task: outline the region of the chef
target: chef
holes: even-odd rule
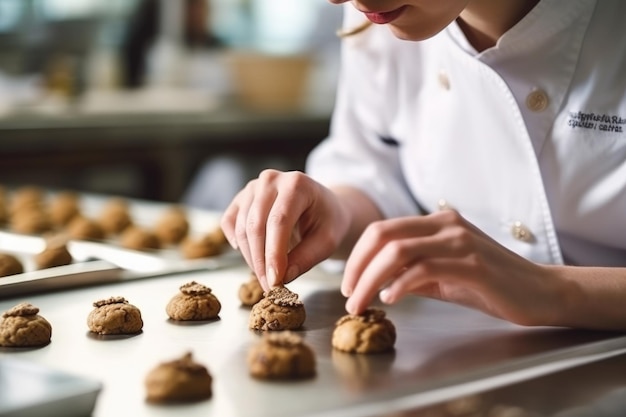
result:
[[[384,303],[392,303],[409,294],[432,297],[480,309],[488,314],[523,325],[540,325],[626,330],[626,166],[626,24],[626,3],[616,0],[447,0],[330,0],[337,4],[346,3],[340,84],[329,137],[310,154],[306,173],[265,170],[242,190],[224,213],[222,225],[230,244],[239,250],[266,288],[287,283],[330,256],[346,260],[342,288],[349,313],[360,314],[377,294]]]

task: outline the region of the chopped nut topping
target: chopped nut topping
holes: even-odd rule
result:
[[[123,297],[110,297],[110,298],[97,301],[93,303],[94,308],[95,307],[101,307],[105,305],[116,304],[128,304],[128,301]]]
[[[181,292],[186,295],[203,295],[210,294],[212,290],[208,287],[202,284],[193,281],[185,284],[180,287]]]
[[[297,306],[303,303],[298,299],[298,295],[292,292],[285,287],[276,287],[271,289],[266,293],[265,297],[269,300],[274,304],[281,306]]]
[[[12,316],[14,317],[21,316],[27,316],[36,315],[40,311],[38,307],[36,307],[29,303],[23,302],[4,312],[2,317],[5,318]]]
[[[348,321],[357,320],[366,323],[375,323],[383,321],[386,317],[386,313],[382,310],[377,308],[368,308],[362,313],[358,315],[347,315],[342,317],[337,321],[336,325],[338,326]]]
[[[265,341],[269,344],[273,346],[282,347],[293,347],[298,346],[303,344],[303,341],[302,337],[293,332],[289,331],[282,331],[280,332],[276,332],[266,333],[264,337]]]
[[[193,361],[192,352],[187,352],[182,358],[169,362],[168,364],[177,369],[191,373],[206,373],[206,367],[198,363]]]

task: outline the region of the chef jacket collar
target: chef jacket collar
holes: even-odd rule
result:
[[[487,61],[501,59],[507,56],[520,54],[539,45],[543,44],[573,24],[580,16],[593,13],[597,0],[541,0],[530,12],[511,29],[502,35],[495,46],[479,53],[469,42],[456,21],[449,25],[446,31],[448,35],[457,46],[469,55],[474,56],[483,61]]]

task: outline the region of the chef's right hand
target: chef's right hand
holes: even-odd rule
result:
[[[221,226],[226,237],[232,247],[240,251],[249,266],[257,276],[265,291],[272,287],[288,283],[331,255],[339,245],[347,231],[350,223],[348,211],[341,206],[340,202],[333,192],[315,181],[305,174],[297,171],[285,172],[269,169],[261,172],[258,178],[251,181],[235,197],[224,213],[221,222]]]

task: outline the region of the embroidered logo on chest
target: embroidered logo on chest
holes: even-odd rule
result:
[[[577,112],[568,112],[568,125],[573,129],[585,129],[609,132],[623,133],[626,126],[626,118],[620,116],[608,114],[602,114],[590,112],[588,113],[579,111]]]

